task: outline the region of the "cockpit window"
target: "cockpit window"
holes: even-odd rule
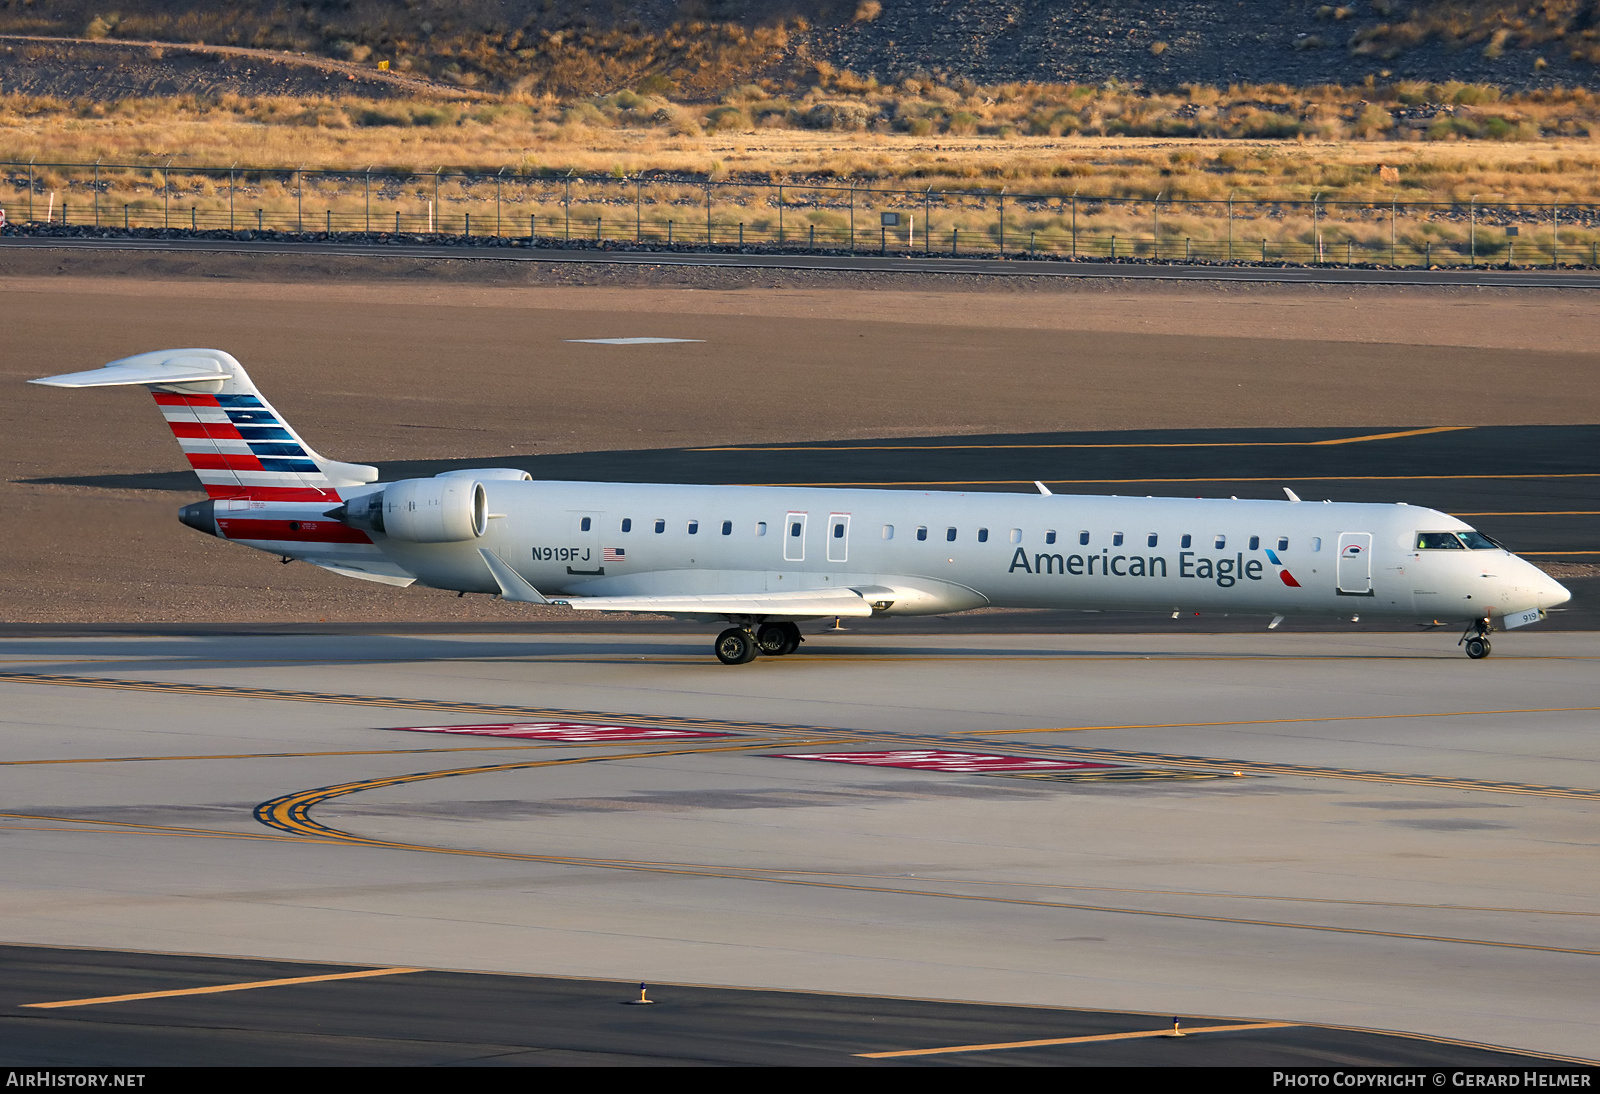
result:
[[[1419,532],[1417,538],[1417,550],[1463,550],[1463,545],[1454,533],[1448,532]]]
[[[1469,549],[1477,550],[1496,549],[1503,549],[1502,545],[1481,533],[1474,530],[1469,530],[1459,533],[1460,538],[1464,541]]]

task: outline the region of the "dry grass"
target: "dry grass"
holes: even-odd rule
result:
[[[360,170],[371,165],[429,172],[441,167],[496,171],[527,177],[575,172],[623,177],[658,171],[721,180],[850,180],[911,189],[999,189],[1051,195],[1178,199],[1295,198],[1372,201],[1409,200],[1547,203],[1600,201],[1600,144],[1588,136],[1592,112],[1600,113],[1600,100],[1585,92],[1549,93],[1493,104],[1502,116],[1517,113],[1542,135],[1517,141],[1467,139],[1457,132],[1484,104],[1459,101],[1403,131],[1414,139],[1367,139],[1327,120],[1348,92],[1303,96],[1291,113],[1323,118],[1324,135],[1301,134],[1292,139],[1166,134],[1175,116],[1256,109],[1286,89],[1242,89],[1230,95],[1194,89],[1186,99],[1099,90],[1047,97],[1044,89],[992,89],[994,96],[933,87],[917,103],[940,101],[956,120],[970,105],[973,133],[916,132],[916,125],[851,128],[851,110],[882,113],[890,99],[879,89],[813,102],[800,119],[826,114],[844,128],[809,128],[750,87],[707,107],[625,92],[596,99],[479,104],[223,98],[139,100],[100,104],[0,97],[0,160],[198,165],[311,166]],[[1006,121],[1045,114],[1044,104],[1064,101],[1099,119],[1092,134],[1081,128],[1055,135]],[[1386,138],[1398,132],[1372,119],[1379,104],[1368,100],[1357,115]],[[1384,111],[1408,111],[1403,86]],[[1455,88],[1454,99],[1477,100],[1483,89]],[[1381,165],[1398,170],[1398,184],[1379,175]]]

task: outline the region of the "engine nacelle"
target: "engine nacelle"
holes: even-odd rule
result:
[[[485,535],[489,515],[485,488],[481,482],[464,477],[448,476],[439,478],[401,480],[348,502],[339,518],[348,524],[382,533],[392,538],[411,542],[430,543],[467,540]]]

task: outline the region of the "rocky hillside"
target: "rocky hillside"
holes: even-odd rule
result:
[[[0,0],[0,34],[197,43],[295,52],[427,78],[466,90],[578,96],[632,89],[707,100],[749,81],[792,92],[846,72],[883,83],[923,74],[945,82],[1121,83],[1163,89],[1191,83],[1359,84],[1368,78],[1493,83],[1509,90],[1595,84],[1600,71],[1600,0],[1226,0],[642,0],[307,0],[290,6],[271,0],[118,0],[114,9],[107,0]],[[0,80],[14,88],[19,57],[0,56]]]

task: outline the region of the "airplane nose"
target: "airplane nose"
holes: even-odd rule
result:
[[[1552,578],[1546,577],[1538,591],[1539,606],[1546,609],[1564,604],[1571,599],[1571,594],[1566,588]]]

